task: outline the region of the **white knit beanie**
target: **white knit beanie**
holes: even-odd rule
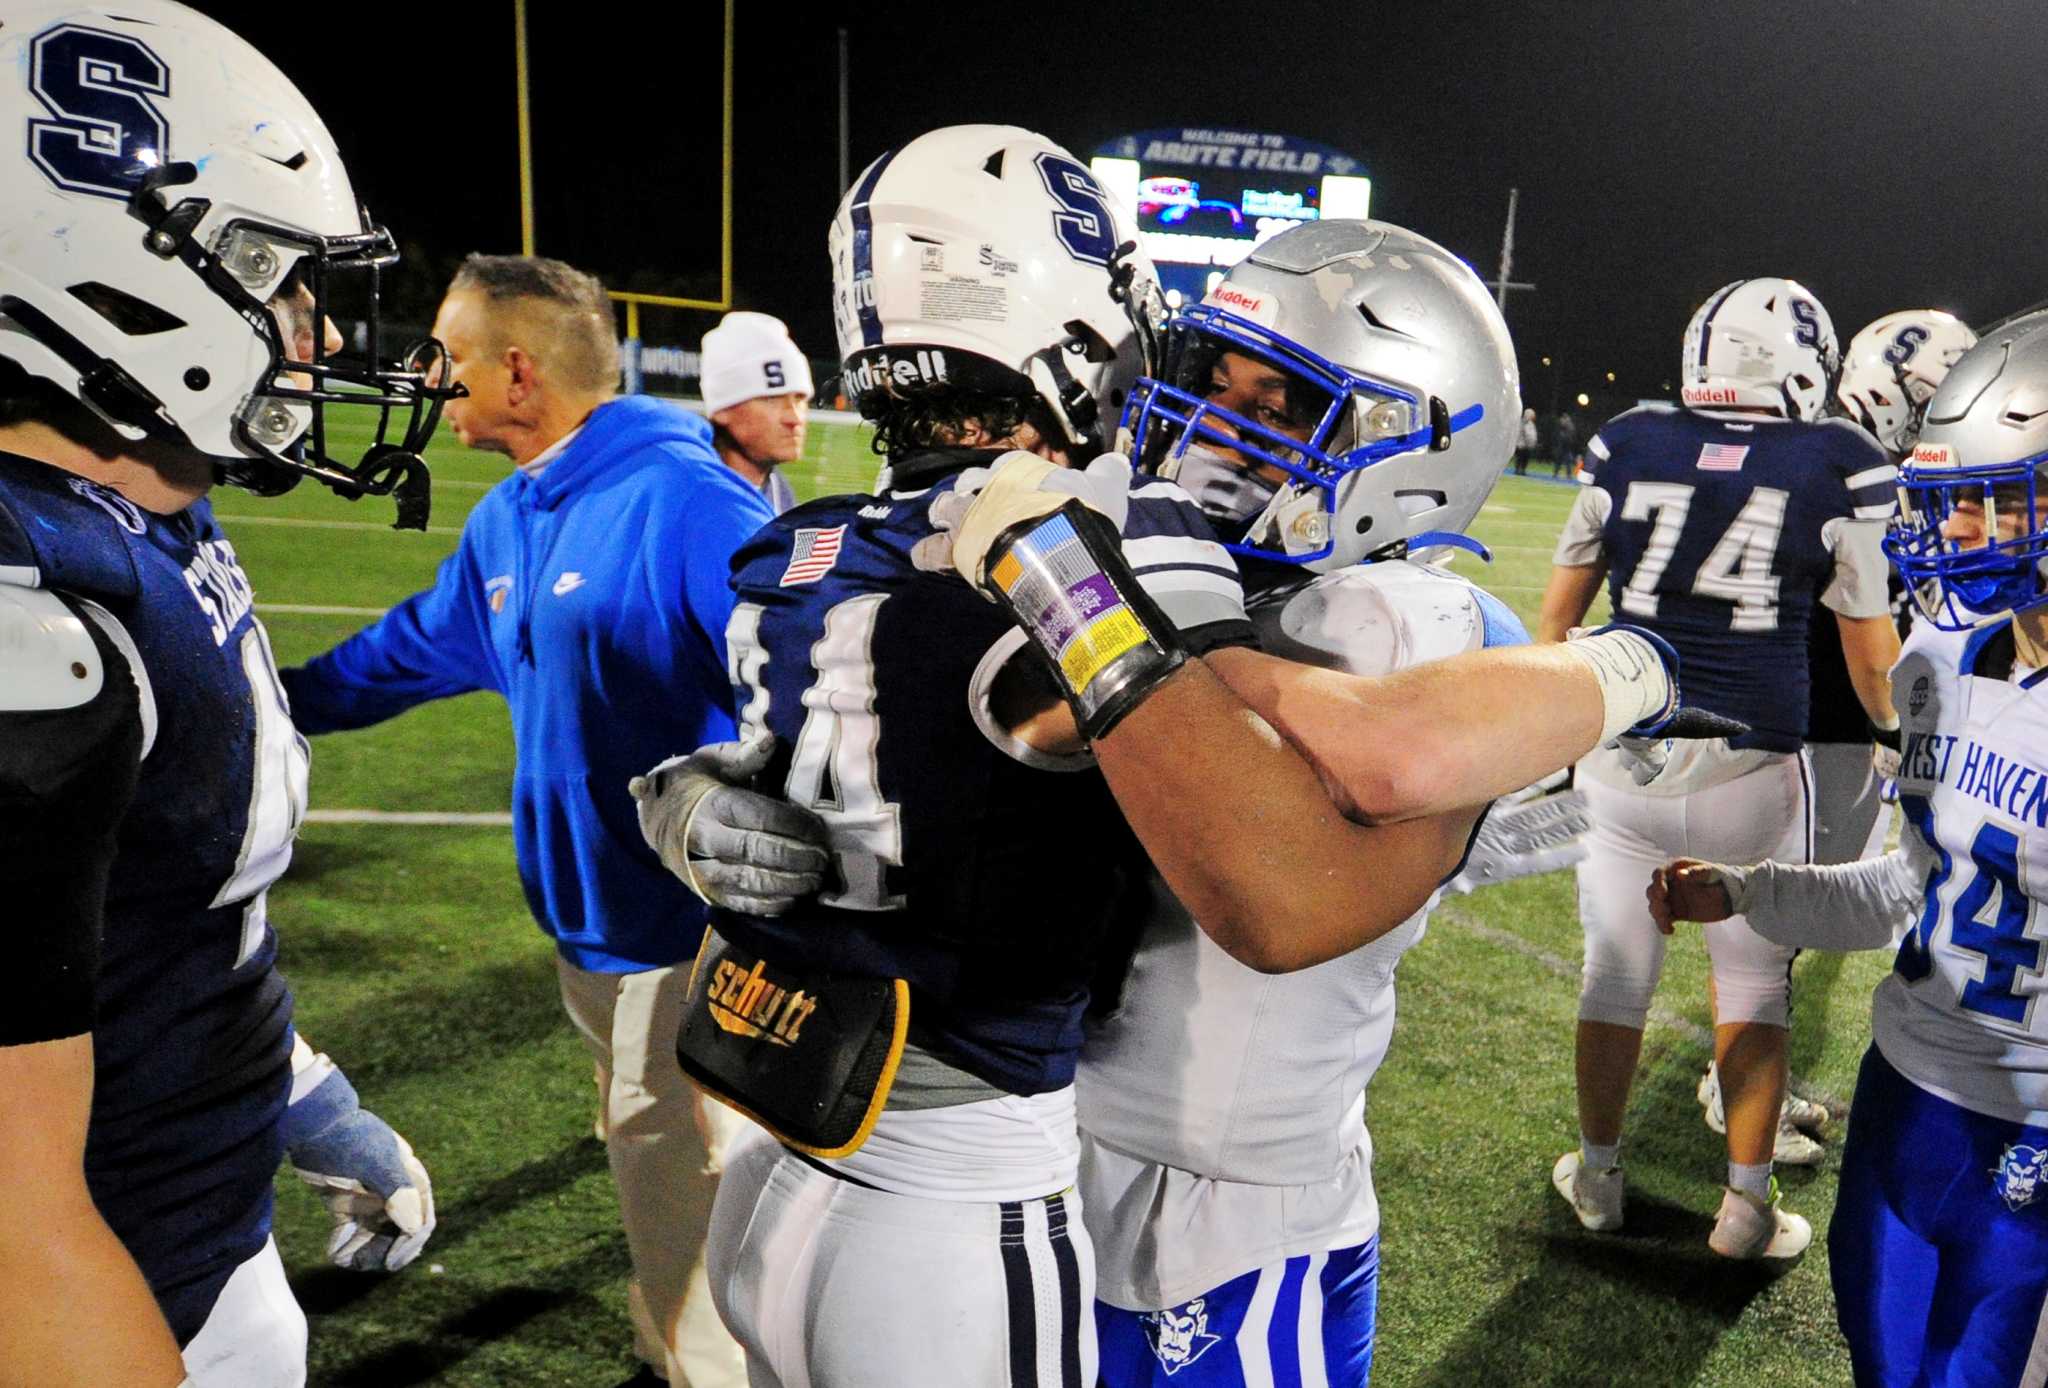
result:
[[[771,315],[738,310],[727,314],[702,340],[701,387],[706,413],[713,413],[754,398],[801,392],[808,397],[814,389],[809,363],[793,342],[784,323]]]

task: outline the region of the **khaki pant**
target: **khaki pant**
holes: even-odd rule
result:
[[[556,958],[564,1006],[598,1068],[605,1097],[605,1138],[633,1270],[629,1294],[637,1355],[678,1388],[746,1388],[743,1352],[720,1323],[709,1294],[704,1265],[704,1240],[716,1185],[699,1125],[697,1092],[680,1072],[674,1053],[688,966],[621,974],[590,973]]]

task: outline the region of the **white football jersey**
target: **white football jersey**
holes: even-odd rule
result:
[[[1977,1112],[2034,1125],[2048,1124],[2048,915],[2041,907],[2048,898],[2048,672],[2015,667],[2009,626],[1949,634],[1922,623],[1915,625],[1892,679],[1903,731],[1900,801],[1906,828],[1925,842],[1907,847],[1927,866],[1923,901],[1900,947],[1894,970],[1875,990],[1873,1037],[1888,1062],[1921,1087]]]
[[[1388,1050],[1395,1016],[1394,974],[1400,958],[1424,933],[1427,909],[1353,953],[1295,973],[1267,976],[1238,963],[1208,938],[1161,886],[1160,907],[1141,935],[1116,1011],[1091,1027],[1077,1077],[1083,1208],[1097,1251],[1098,1298],[1131,1310],[1175,1306],[1246,1271],[1286,1257],[1363,1242],[1379,1227],[1364,1114],[1364,1090]],[[1485,645],[1490,603],[1497,622],[1505,609],[1457,576],[1409,562],[1385,562],[1322,574],[1300,588],[1252,600],[1249,610],[1264,650],[1302,662],[1364,674],[1380,674]]]

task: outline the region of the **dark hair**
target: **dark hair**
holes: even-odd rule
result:
[[[1021,394],[986,390],[950,382],[921,382],[905,387],[876,387],[856,395],[854,403],[861,416],[873,424],[872,451],[893,461],[936,448],[955,446],[962,435],[975,428],[988,440],[1010,439],[1025,424],[1031,424],[1043,438],[1058,440],[1065,438],[1049,408],[1035,392]]]
[[[10,359],[0,357],[0,428],[34,420],[56,423],[73,414],[82,407],[57,384],[43,377],[32,375]]]
[[[562,261],[538,256],[472,254],[463,261],[449,285],[449,292],[474,292],[497,304],[517,302],[543,305],[555,320],[548,340],[520,344],[561,370],[568,383],[587,389],[605,389],[617,383],[621,369],[612,305],[600,280]]]

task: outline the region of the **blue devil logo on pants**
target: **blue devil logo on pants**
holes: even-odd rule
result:
[[[2007,1146],[1992,1171],[1995,1189],[2011,1210],[2017,1211],[2033,1202],[2039,1194],[2043,1175],[2044,1160],[2048,1160],[2048,1150],[2013,1143]]]
[[[1143,1317],[1146,1334],[1155,1355],[1169,1376],[1193,1363],[1221,1339],[1207,1330],[1206,1298],[1197,1298],[1181,1306],[1151,1313]]]

